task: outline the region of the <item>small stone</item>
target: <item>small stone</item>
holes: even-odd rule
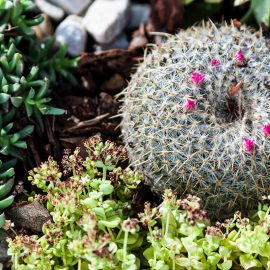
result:
[[[9,210],[6,213],[9,218],[14,224],[23,228],[28,229],[35,232],[42,232],[42,227],[44,223],[51,219],[50,215],[48,211],[43,205],[36,201],[32,202],[32,203],[15,207],[13,207]]]
[[[84,18],[83,23],[89,33],[94,37],[96,41],[102,44],[107,44],[112,42],[122,31],[125,27],[127,23],[129,14],[129,0],[96,0],[89,8]]]
[[[41,11],[46,14],[54,20],[56,21],[60,21],[64,16],[64,10],[59,7],[52,4],[45,0],[36,0],[36,4]]]
[[[115,38],[111,43],[107,44],[103,44],[96,46],[96,52],[100,52],[103,51],[117,48],[118,49],[128,49],[129,43],[128,38],[127,40],[127,35],[123,33]]]
[[[107,80],[101,87],[101,90],[104,91],[114,94],[116,92],[124,88],[126,84],[126,82],[122,76],[118,74],[115,74]]]
[[[76,14],[76,15],[80,14],[91,4],[92,0],[49,0],[52,2],[56,5],[60,7],[65,10],[68,14]]]
[[[130,15],[127,26],[128,29],[133,29],[137,28],[142,24],[147,24],[148,22],[151,9],[150,5],[148,4],[132,4],[130,8]]]
[[[53,35],[54,31],[53,25],[48,15],[47,14],[43,14],[44,19],[42,23],[38,25],[32,27],[34,30],[36,34],[38,40],[40,41],[48,37]]]
[[[71,56],[76,56],[80,55],[81,52],[85,51],[86,44],[87,40],[87,33],[85,29],[82,24],[82,18],[78,16],[74,15],[69,15],[64,21],[60,23],[55,32],[55,36],[57,41],[61,43],[67,44],[68,52]]]

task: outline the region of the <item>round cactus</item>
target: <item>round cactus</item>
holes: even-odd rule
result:
[[[270,193],[270,67],[270,50],[266,45],[266,41],[260,32],[255,32],[243,26],[240,29],[234,26],[223,25],[218,27],[211,22],[183,31],[175,36],[169,36],[166,42],[154,48],[141,65],[124,92],[122,131],[132,164],[144,174],[147,183],[151,185],[154,191],[160,192],[166,188],[172,188],[178,192],[194,194],[203,198],[206,208],[214,213],[231,211],[237,208],[250,208],[262,195]]]

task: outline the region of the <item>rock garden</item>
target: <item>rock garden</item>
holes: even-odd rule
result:
[[[42,0],[1,0],[0,5],[0,231],[0,269],[23,270],[140,270],[223,270],[270,269],[270,29],[270,0]]]

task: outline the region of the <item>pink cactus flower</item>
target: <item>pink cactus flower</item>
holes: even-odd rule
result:
[[[250,153],[254,151],[255,148],[254,141],[253,139],[244,138],[244,147],[246,151]]]
[[[262,129],[263,133],[264,133],[264,135],[268,137],[270,134],[270,124],[265,124]]]
[[[188,98],[186,101],[185,105],[185,109],[188,111],[194,110],[196,106],[196,101],[192,99]]]
[[[220,64],[220,62],[216,59],[212,59],[211,61],[211,65],[215,67],[219,66]]]
[[[205,77],[205,75],[198,72],[193,72],[191,77],[191,81],[195,84],[198,85],[203,82],[203,81]]]
[[[236,55],[236,60],[241,63],[242,63],[246,60],[245,59],[243,52],[240,50],[239,50]]]

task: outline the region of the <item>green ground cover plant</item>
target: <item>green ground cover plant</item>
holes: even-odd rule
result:
[[[269,198],[264,197],[264,202],[259,204],[258,211],[251,213],[249,218],[241,217],[241,212],[236,212],[233,217],[222,222],[215,222],[208,219],[207,214],[202,208],[201,200],[194,196],[189,195],[179,200],[172,190],[165,190],[161,204],[151,205],[146,201],[143,213],[135,213],[132,204],[132,199],[137,187],[143,181],[140,175],[128,168],[123,169],[123,161],[127,159],[125,149],[108,141],[104,143],[98,136],[88,139],[84,144],[85,150],[76,149],[74,154],[67,150],[60,167],[55,160],[50,159],[39,167],[30,172],[29,180],[40,189],[44,191],[44,195],[39,195],[35,198],[42,202],[46,205],[53,219],[44,224],[43,229],[44,236],[17,235],[14,239],[9,239],[9,253],[12,257],[13,269],[17,270],[36,269],[80,270],[95,269],[124,269],[128,270],[145,269],[167,270],[186,269],[223,269],[270,269],[270,208],[267,202]]]

